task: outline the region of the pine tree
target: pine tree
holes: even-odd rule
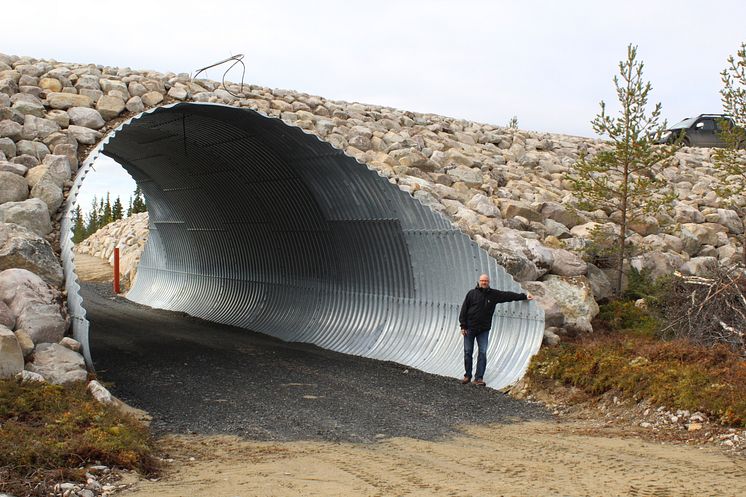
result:
[[[100,223],[100,227],[106,226],[106,225],[110,224],[113,220],[112,212],[112,208],[110,200],[110,194],[108,191],[106,195],[106,200],[103,206],[101,214]]]
[[[123,207],[119,195],[115,200],[112,209],[112,220],[115,221],[123,219]]]
[[[133,213],[132,211],[133,207],[133,201],[132,196],[130,196],[128,206],[126,213],[126,217],[130,217]]]
[[[92,203],[91,209],[88,215],[85,227],[85,238],[89,237],[98,230],[99,226],[99,204],[96,197],[94,196]]]
[[[721,122],[720,135],[726,146],[715,150],[714,157],[714,164],[717,169],[717,178],[720,184],[716,191],[738,211],[743,223],[746,217],[746,154],[743,150],[746,146],[746,43],[742,43],[735,57],[731,55],[727,60],[728,66],[720,73],[723,86],[720,92],[724,112],[734,119],[737,126],[728,125],[726,121]],[[743,242],[744,250],[743,260],[746,264],[746,234],[744,234]]]
[[[147,206],[143,198],[141,189],[139,185],[135,188],[134,198],[132,204],[132,208],[131,210],[132,214],[142,213],[143,212],[147,212]]]
[[[79,243],[86,238],[86,233],[85,226],[83,218],[82,211],[79,205],[72,211],[71,218],[71,222],[73,235],[72,240],[75,244]]]
[[[613,255],[613,265],[617,272],[615,286],[617,293],[621,293],[624,262],[628,254],[627,231],[630,225],[670,204],[675,198],[666,181],[657,174],[676,152],[676,146],[655,146],[666,126],[665,121],[660,124],[661,104],[657,103],[650,115],[645,114],[651,83],[642,81],[643,63],[637,61],[637,47],[629,45],[626,60],[619,63],[619,76],[613,79],[621,109],[617,118],[607,115],[605,102],[600,103],[601,111],[592,122],[593,129],[598,135],[608,137],[607,147],[592,157],[582,154],[567,176],[572,189],[580,199],[578,208],[591,211],[601,209],[608,213],[619,212],[620,217],[618,233],[612,235],[599,231],[595,235],[616,246]]]

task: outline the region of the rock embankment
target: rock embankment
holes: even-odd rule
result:
[[[134,281],[137,269],[148,235],[148,213],[139,213],[105,226],[75,246],[76,253],[88,254],[103,259],[113,266],[114,258],[114,247],[120,247],[120,273],[125,287],[131,287]]]
[[[66,323],[58,255],[61,207],[79,163],[92,146],[123,120],[154,106],[181,101],[212,102],[256,110],[312,133],[364,163],[426,205],[444,215],[498,260],[525,288],[536,294],[547,315],[548,341],[569,330],[591,330],[590,320],[599,312],[597,302],[611,295],[610,272],[585,261],[582,256],[593,228],[616,230],[620,212],[576,210],[578,199],[570,192],[565,175],[581,153],[596,154],[604,145],[598,140],[548,133],[531,132],[373,105],[336,101],[293,91],[189,79],[189,75],[70,63],[0,54],[0,270],[0,277],[17,282],[21,270],[34,276],[35,301],[59,307],[57,319]],[[710,149],[684,148],[661,173],[677,195],[670,210],[652,215],[630,227],[630,242],[646,251],[632,260],[633,267],[649,270],[656,276],[679,270],[687,274],[700,274],[717,265],[729,265],[743,258],[743,225],[739,215],[716,195],[712,154]],[[10,297],[4,302],[9,330],[16,331],[24,306]],[[105,257],[113,239],[134,241],[124,227],[96,248],[86,249]]]

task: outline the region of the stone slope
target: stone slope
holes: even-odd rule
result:
[[[22,225],[33,239],[21,246],[43,243],[59,253],[61,207],[77,168],[93,145],[125,119],[152,107],[179,101],[212,102],[256,110],[301,128],[345,151],[447,218],[496,258],[515,278],[536,295],[547,314],[548,337],[567,329],[591,330],[590,321],[598,311],[597,301],[610,295],[609,275],[579,257],[596,222],[613,229],[619,213],[571,211],[576,202],[563,176],[581,152],[596,153],[603,145],[599,140],[549,133],[528,132],[430,114],[415,113],[381,106],[335,101],[294,91],[228,84],[226,89],[216,81],[190,79],[188,75],[69,63],[0,54],[0,222]],[[713,190],[712,150],[688,148],[678,152],[675,162],[662,173],[673,185],[678,198],[671,214],[658,214],[633,227],[632,241],[651,250],[633,260],[634,267],[650,269],[658,275],[678,270],[696,275],[718,264],[730,264],[742,258],[743,248],[738,238],[744,230],[737,212],[727,208]],[[32,263],[13,262],[13,267],[33,267]],[[6,250],[18,261],[17,249]],[[44,274],[57,274],[55,268],[46,268]],[[59,281],[50,281],[52,287],[60,288]],[[105,255],[100,248],[85,248]]]

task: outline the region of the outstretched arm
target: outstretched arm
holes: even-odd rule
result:
[[[496,298],[499,303],[503,303],[515,301],[530,300],[534,299],[533,295],[529,293],[521,293],[505,291],[495,290],[496,294]]]

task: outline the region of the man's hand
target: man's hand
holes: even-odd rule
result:
[[[525,294],[527,295],[527,300],[534,300],[534,296],[530,293]]]
[[[461,328],[461,335],[465,337],[467,336],[467,329],[463,328]]]

